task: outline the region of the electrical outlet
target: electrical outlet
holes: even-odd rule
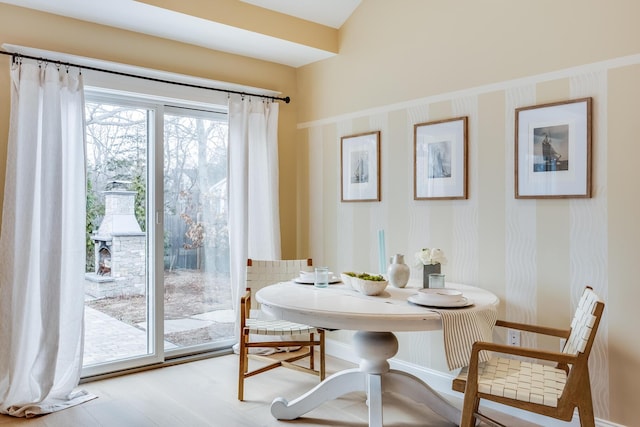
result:
[[[521,331],[510,329],[508,330],[507,343],[507,344],[513,346],[520,346]]]

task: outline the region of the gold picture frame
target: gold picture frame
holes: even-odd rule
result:
[[[380,183],[380,131],[374,131],[341,137],[341,202],[368,202],[381,200]]]
[[[468,197],[467,183],[468,179],[468,158],[467,154],[468,138],[468,116],[414,124],[414,200],[426,200],[441,199],[445,200],[464,199]]]
[[[592,97],[578,99],[517,108],[515,114],[515,199],[591,198],[592,162]]]

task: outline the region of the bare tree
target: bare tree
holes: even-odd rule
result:
[[[198,250],[197,268],[201,267],[201,254],[204,248],[214,248],[220,246],[225,250],[227,245],[226,214],[227,128],[226,122],[188,113],[184,114],[164,114],[163,174],[165,223],[165,249],[173,259],[180,249]],[[87,173],[89,183],[94,192],[87,196],[87,206],[92,206],[87,218],[88,236],[99,223],[104,204],[103,192],[109,182],[116,180],[131,182],[131,189],[137,191],[136,204],[136,216],[142,229],[146,230],[147,155],[149,119],[150,115],[147,109],[99,102],[86,102]]]

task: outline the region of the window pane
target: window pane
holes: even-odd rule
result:
[[[233,336],[233,325],[234,317],[231,305],[227,216],[227,122],[213,116],[186,111],[164,116],[164,280],[164,310],[165,350],[178,350],[189,347],[208,345],[230,340]]]
[[[88,366],[148,355],[151,351],[147,334],[149,330],[147,273],[148,259],[146,225],[148,109],[96,102],[87,102],[85,106],[86,115],[87,215],[86,229],[85,332],[84,365]]]

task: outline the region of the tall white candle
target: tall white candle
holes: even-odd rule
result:
[[[380,274],[386,273],[386,254],[385,241],[384,230],[379,230],[378,233],[379,255],[379,268]]]

